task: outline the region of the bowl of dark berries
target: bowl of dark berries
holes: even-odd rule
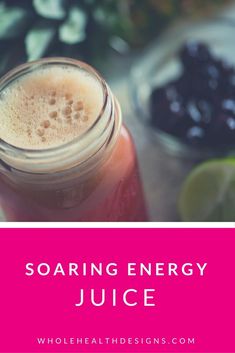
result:
[[[182,29],[177,33],[169,34],[153,49],[140,62],[134,69],[132,73],[131,88],[134,105],[137,114],[151,130],[157,139],[168,151],[177,155],[193,159],[204,159],[235,154],[235,25],[221,20],[210,23],[195,25],[187,31]]]

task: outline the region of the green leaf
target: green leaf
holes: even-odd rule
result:
[[[65,17],[66,13],[66,12],[63,5],[64,5],[64,1],[62,0],[33,0],[33,5],[37,13],[42,16],[46,18],[53,19],[62,19]]]
[[[82,42],[86,37],[86,32],[87,16],[85,12],[81,9],[79,7],[73,6],[75,7],[70,8],[67,20],[60,26],[59,31],[59,37],[61,41],[71,45],[74,44]]]
[[[27,55],[29,61],[36,60],[42,57],[48,48],[53,39],[56,32],[56,28],[51,24],[46,21],[42,21],[39,23],[27,33],[25,40],[26,51]]]
[[[31,16],[29,14],[25,9],[18,7],[7,7],[2,3],[0,3],[0,40],[3,39],[9,39],[19,37],[25,30],[28,23],[27,19]]]

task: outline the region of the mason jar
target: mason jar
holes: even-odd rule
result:
[[[106,82],[93,68],[83,62],[66,58],[49,58],[21,65],[8,73],[0,80],[0,96],[9,85],[27,75],[45,67],[67,66],[84,71],[98,82],[103,92],[103,107],[90,128],[79,136],[66,143],[44,149],[26,149],[15,146],[4,141],[4,136],[0,141],[0,196],[1,206],[8,221],[136,221],[147,221],[147,216],[142,187],[139,174],[135,150],[131,136],[127,129],[123,124],[120,106]]]

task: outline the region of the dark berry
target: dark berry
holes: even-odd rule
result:
[[[205,130],[202,128],[197,126],[193,126],[187,131],[186,138],[187,142],[188,142],[194,145],[198,145],[202,144],[203,140],[204,140],[206,135],[205,134]]]
[[[234,74],[230,76],[229,80],[229,84],[233,87],[235,88],[235,74]]]
[[[225,60],[217,59],[217,67],[218,67],[220,71],[222,76],[227,79],[233,75],[235,75],[235,71],[233,66]]]
[[[221,74],[219,68],[213,63],[208,63],[203,67],[202,72],[205,77],[210,80],[210,79],[218,81],[220,78]]]
[[[176,85],[173,83],[166,86],[166,94],[167,98],[170,102],[178,100],[176,101],[182,101],[182,97],[179,92]]]
[[[182,134],[181,127],[188,126],[187,121],[185,124],[185,112],[184,108],[183,103],[174,85],[170,85],[163,89],[157,89],[153,91],[151,98],[151,106],[152,124],[156,126],[169,133],[177,135]]]
[[[208,62],[211,57],[211,55],[208,47],[203,43],[202,43],[195,41],[191,41],[186,43],[183,47],[180,52],[180,57],[183,64],[185,68],[191,68],[202,64]]]
[[[192,120],[193,124],[195,124],[199,125],[203,127],[211,123],[212,119],[213,110],[211,105],[208,101],[204,100],[194,100],[196,99],[188,101],[187,105],[186,110],[190,119]]]
[[[178,92],[178,99],[180,98],[182,101],[187,99],[190,97],[191,93],[191,81],[188,76],[187,74],[183,73],[181,77],[177,80],[174,83],[175,86]]]
[[[227,93],[229,95],[234,99],[235,99],[235,74],[231,75],[228,79],[229,80],[226,80],[224,85],[226,85],[224,89]]]
[[[226,123],[231,132],[234,131],[235,133],[235,118],[233,117],[229,117],[226,121]],[[235,138],[235,135],[234,136]]]
[[[229,114],[234,114],[235,116],[235,99],[229,98],[222,100],[221,105],[222,111]]]
[[[199,100],[197,104],[198,108],[201,113],[202,119],[202,123],[205,124],[210,124],[212,122],[213,116],[213,108],[210,102],[205,100]]]
[[[216,145],[214,146],[219,146],[234,145],[235,137],[235,117],[224,113],[220,113],[222,114],[219,114],[215,123],[211,128],[209,135],[208,135],[210,140],[209,141],[210,143]]]
[[[189,101],[186,108],[188,114],[190,119],[195,123],[199,124],[201,122],[202,118],[202,116],[200,110],[199,110],[196,102],[194,101]]]

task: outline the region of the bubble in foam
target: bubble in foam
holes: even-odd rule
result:
[[[71,107],[67,106],[63,109],[63,114],[66,115],[68,115],[72,113],[72,111]]]
[[[83,110],[84,106],[83,107],[83,102],[79,101],[77,102],[76,103],[74,107],[75,111],[78,111]]]
[[[57,111],[53,111],[49,113],[49,117],[55,119],[56,118],[58,114]]]
[[[41,125],[42,126],[46,129],[50,127],[50,121],[48,120],[46,120],[42,122]]]
[[[55,98],[51,98],[49,101],[50,106],[51,105],[55,105],[56,101],[56,99]]]
[[[44,129],[37,129],[37,133],[40,137],[44,135],[45,132]]]

